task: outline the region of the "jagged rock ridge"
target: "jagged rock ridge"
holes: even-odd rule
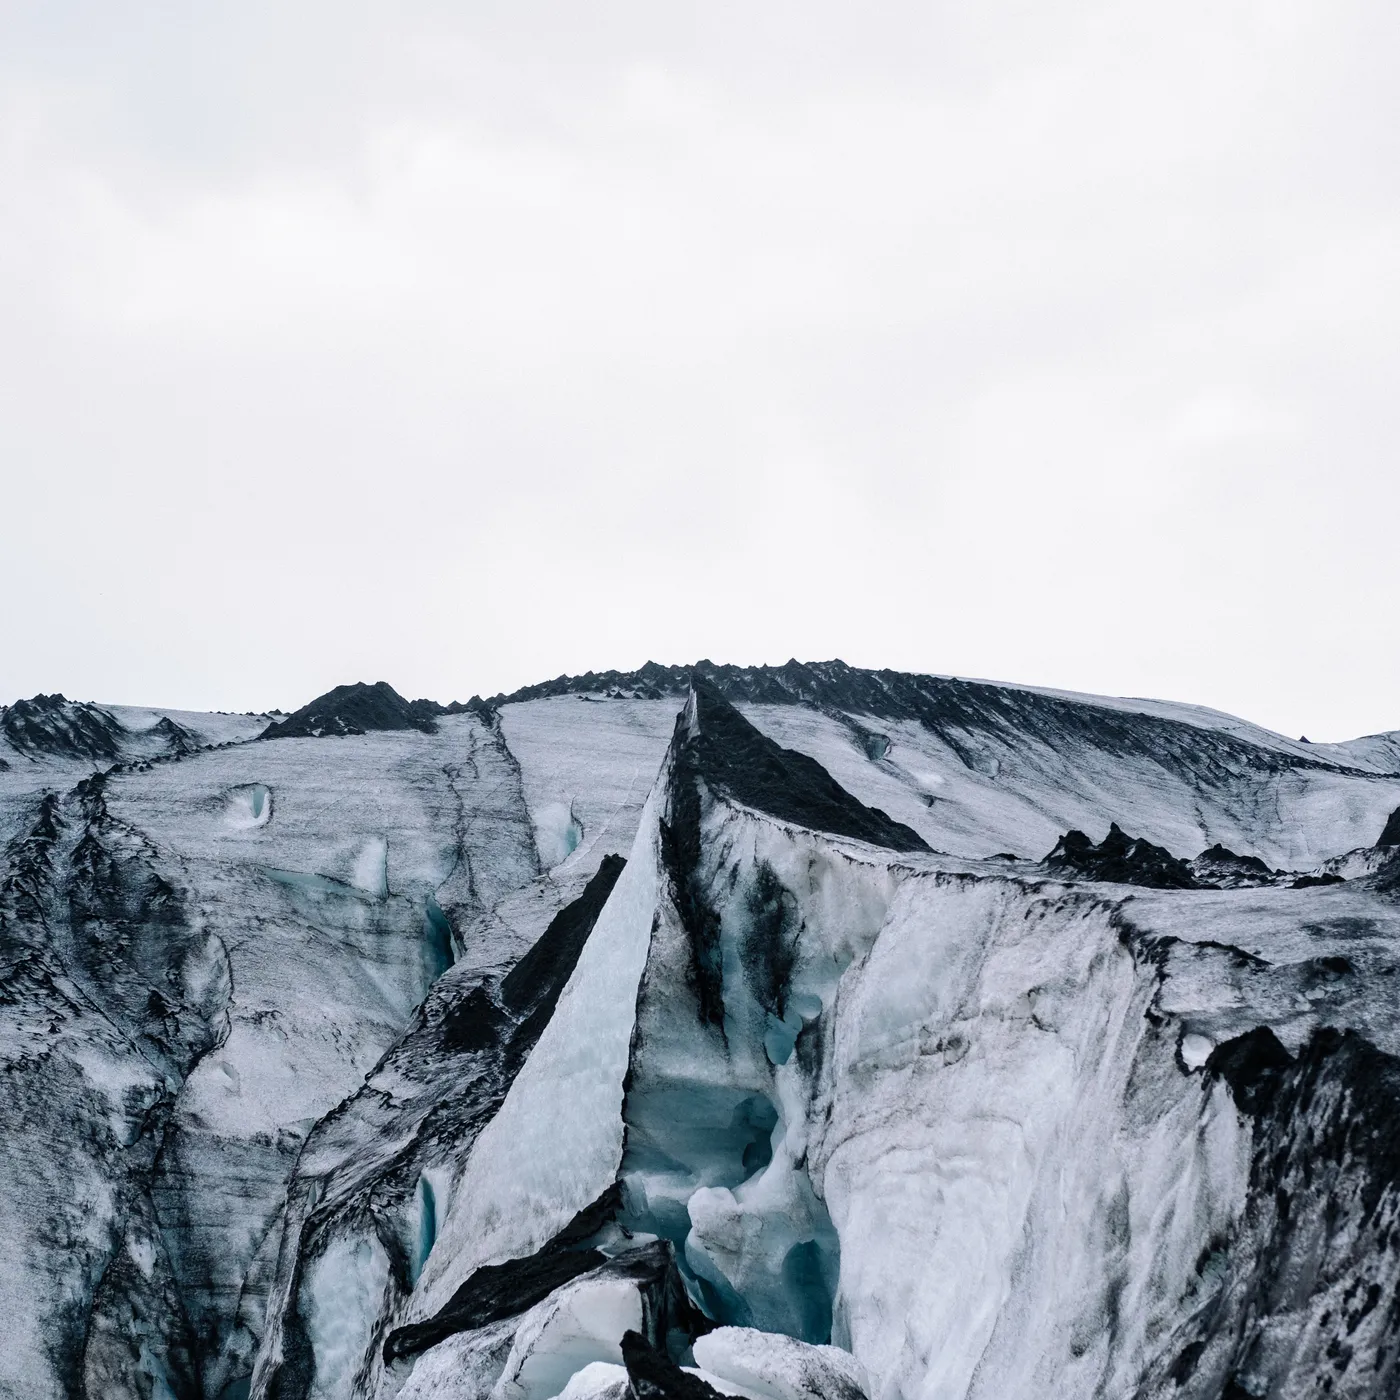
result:
[[[1186,890],[1200,888],[1189,864],[1162,847],[1127,835],[1115,822],[1102,842],[1095,845],[1083,831],[1073,830],[1067,833],[1045,859],[1045,867],[1058,875],[1067,873],[1098,880],[1157,888]],[[1224,852],[1218,845],[1212,850]]]
[[[426,699],[407,701],[385,681],[369,685],[362,682],[336,687],[281,720],[270,723],[259,737],[264,739],[356,735],[370,732],[417,730],[430,734],[436,733],[438,717],[483,708],[479,701],[463,705],[457,702],[444,706]]]
[[[115,760],[120,753],[122,726],[110,712],[92,704],[70,702],[60,693],[49,695],[39,694],[29,699],[20,699],[0,712],[0,734],[19,753],[55,755],[80,759]]]

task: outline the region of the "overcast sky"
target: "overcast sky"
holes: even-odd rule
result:
[[[387,679],[406,695],[465,699],[567,672],[661,661],[823,659],[1201,702],[1316,740],[1400,727],[1400,344],[1400,8],[1393,0],[1134,3],[481,3],[0,1],[0,702],[43,689],[96,700],[232,709],[296,706],[340,681]]]

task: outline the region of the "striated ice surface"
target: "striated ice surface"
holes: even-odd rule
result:
[[[1067,829],[1080,828],[1099,839],[1111,820],[1175,852],[1191,855],[1219,841],[1232,850],[1258,855],[1272,866],[1303,869],[1371,843],[1400,798],[1400,760],[1361,761],[1342,746],[1283,746],[1219,753],[1212,748],[1174,764],[1158,735],[1149,735],[1138,753],[1100,748],[1080,731],[1019,734],[997,727],[981,733],[953,730],[936,734],[917,721],[860,718],[860,727],[878,724],[886,750],[872,759],[863,733],[825,713],[791,705],[745,706],[749,719],[780,742],[816,757],[849,791],[913,827],[936,849],[975,859],[1005,852],[1038,860]],[[1313,749],[1339,749],[1335,767],[1314,757]],[[1169,736],[1184,749],[1194,735],[1186,732]],[[1302,748],[1308,759],[1290,762],[1294,748]]]
[[[518,1319],[512,1318],[500,1323],[450,1337],[425,1354],[397,1392],[398,1400],[477,1400],[490,1394],[511,1351]]]
[[[0,1284],[0,1394],[33,1397],[545,1400],[668,1394],[899,1400],[1390,1396],[1400,1384],[1400,912],[1397,849],[1378,843],[1400,801],[1400,739],[1308,746],[1205,709],[793,663],[725,674],[679,694],[665,671],[447,711],[409,707],[408,729],[257,741],[269,717],[202,716],[37,698],[0,713],[0,1228],[10,1250]],[[1182,888],[1161,889],[1126,856],[1109,882],[1043,859],[1072,828],[1096,844],[1113,825],[1194,865]]]
[[[548,869],[567,860],[594,868],[605,853],[627,854],[671,736],[679,702],[664,700],[593,700],[570,695],[505,706],[501,712],[501,731],[519,766],[522,791],[537,830],[542,864]]]

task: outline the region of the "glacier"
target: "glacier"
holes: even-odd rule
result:
[[[746,1396],[772,1400],[1392,1396],[1400,1382],[1400,732],[1308,745],[1208,709],[826,664],[744,668],[703,663],[569,677],[463,705],[405,700],[385,683],[340,686],[291,715],[225,715],[105,706],[42,694],[0,710],[0,1053],[3,1118],[0,1396],[235,1400]]]

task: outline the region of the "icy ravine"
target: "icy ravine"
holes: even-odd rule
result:
[[[1394,1326],[1391,1220],[1395,942],[1393,848],[1373,844],[1400,799],[1392,739],[1302,747],[1213,715],[824,666],[718,677],[759,731],[701,685],[673,739],[678,697],[656,682],[431,710],[346,687],[354,711],[306,707],[307,736],[249,744],[267,719],[107,711],[42,696],[0,733],[6,853],[0,1018],[10,1143],[0,1197],[21,1264],[5,1294],[20,1331],[0,1370],[0,1394],[554,1396],[651,1385],[637,1369],[695,1362],[710,1386],[760,1395],[1222,1394],[1387,1393]],[[1144,890],[1035,864],[1076,823],[1098,838],[1113,820],[1186,856],[1220,841],[1256,860],[1354,876],[1339,886]],[[392,730],[355,733],[384,712]]]

